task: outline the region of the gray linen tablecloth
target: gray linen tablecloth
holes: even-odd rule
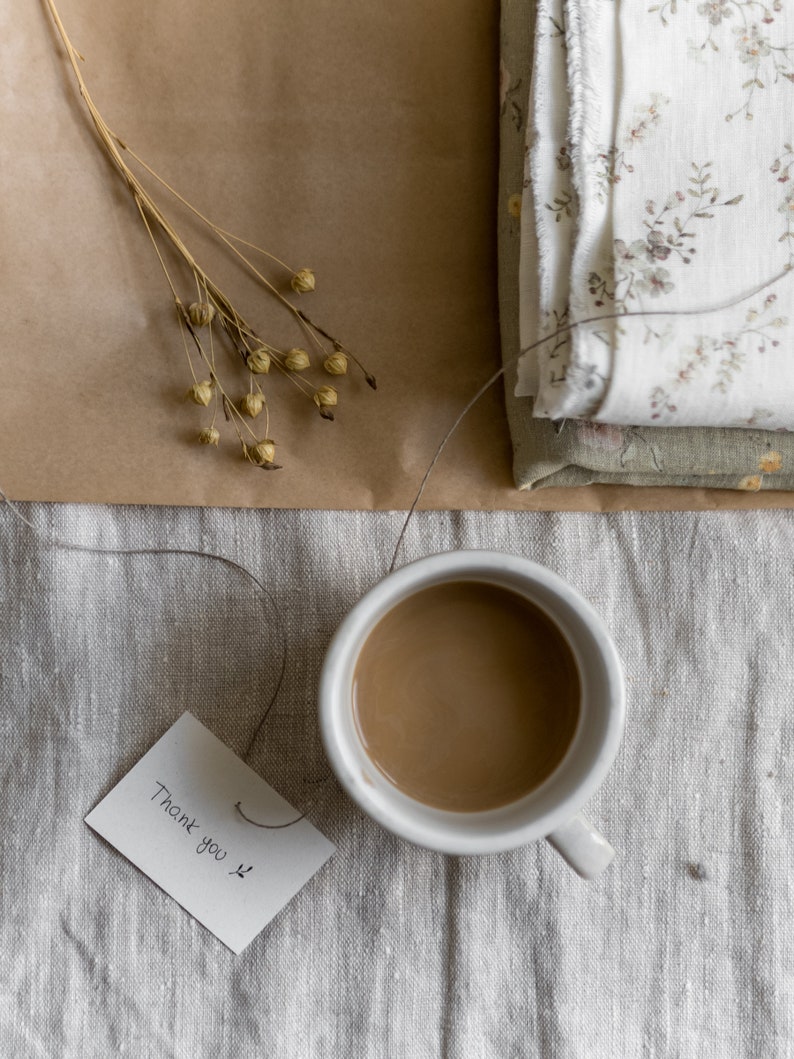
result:
[[[187,707],[238,752],[245,749],[274,683],[278,654],[273,617],[244,577],[218,564],[185,557],[97,557],[43,546],[3,508],[0,512],[1,683],[0,744],[0,1055],[4,1057],[177,1057],[181,1059],[461,1057],[769,1059],[794,1055],[792,672],[794,514],[784,511],[708,514],[434,513],[416,518],[406,556],[464,546],[504,549],[535,558],[564,575],[594,603],[613,631],[628,673],[629,722],[618,763],[587,811],[618,848],[617,860],[600,880],[585,884],[543,842],[507,855],[470,859],[447,858],[408,846],[369,822],[332,783],[310,817],[339,846],[335,856],[240,957],[236,957],[83,823],[83,816]],[[221,551],[265,579],[286,620],[288,667],[285,686],[250,762],[296,804],[310,797],[325,769],[315,718],[315,687],[325,645],[343,613],[386,569],[401,517],[381,514],[33,506],[22,508],[43,531],[103,546],[161,545]]]

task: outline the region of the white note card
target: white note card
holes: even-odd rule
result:
[[[234,807],[239,802],[246,815],[261,823],[280,824],[293,820],[300,814],[187,711],[87,816],[84,821],[155,882],[235,953],[239,954],[330,857],[335,848],[306,819],[280,830],[260,829],[245,821]]]

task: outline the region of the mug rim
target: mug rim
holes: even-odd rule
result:
[[[365,813],[391,832],[418,845],[449,854],[487,854],[515,848],[546,836],[572,818],[602,783],[619,749],[625,722],[625,688],[622,667],[612,638],[599,614],[576,589],[550,569],[521,556],[490,550],[471,549],[436,553],[414,561],[390,573],[359,598],[340,623],[328,646],[320,675],[318,708],[321,739],[328,761],[343,788]],[[353,717],[352,688],[345,676],[369,633],[383,616],[405,598],[449,576],[486,580],[489,573],[502,576],[498,583],[509,589],[508,579],[523,583],[529,593],[533,586],[543,588],[577,616],[603,667],[609,709],[597,743],[590,751],[592,761],[585,775],[546,811],[509,826],[499,825],[498,818],[510,805],[517,806],[523,798],[500,809],[470,812],[434,810],[435,822],[411,820],[410,809],[433,810],[400,790],[372,764],[389,789],[389,804],[385,809],[373,783],[349,762],[355,748],[367,755],[354,724],[357,747],[352,749],[339,718],[340,710],[348,709]],[[464,818],[482,823],[484,830],[475,835],[444,827],[444,818]],[[569,757],[567,752],[557,770],[526,796],[534,795],[553,779]],[[570,648],[577,654],[571,635],[561,629]]]

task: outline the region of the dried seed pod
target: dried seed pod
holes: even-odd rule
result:
[[[209,380],[204,380],[194,384],[187,392],[188,399],[197,404],[206,407],[211,401],[213,394],[213,383]]]
[[[291,283],[292,289],[298,293],[307,293],[315,290],[315,276],[313,271],[308,268],[301,268],[292,276]]]
[[[216,427],[207,427],[202,429],[198,436],[199,443],[203,445],[213,445],[217,447],[219,445],[220,437],[220,433]]]
[[[298,372],[305,370],[310,366],[310,359],[307,351],[300,348],[292,348],[286,353],[284,361],[284,365],[289,371]]]
[[[318,408],[322,409],[336,406],[338,401],[338,394],[334,387],[330,386],[322,386],[313,394],[313,399]]]
[[[254,392],[246,394],[241,400],[240,405],[241,412],[249,417],[254,418],[260,414],[264,407],[265,403],[264,396],[260,393]]]
[[[342,351],[336,351],[325,359],[323,366],[326,372],[332,375],[340,376],[346,374],[348,369],[348,358]]]
[[[246,359],[247,366],[252,373],[259,374],[265,374],[269,372],[271,360],[268,351],[262,347],[250,353]]]
[[[258,466],[262,466],[273,463],[275,456],[275,445],[273,441],[269,439],[265,439],[252,446],[246,448],[246,454],[248,459]]]
[[[216,313],[215,307],[205,302],[191,303],[188,309],[188,315],[191,322],[195,327],[204,327],[209,325],[213,319]]]

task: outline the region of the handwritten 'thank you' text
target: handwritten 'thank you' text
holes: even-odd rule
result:
[[[194,829],[200,829],[200,824],[194,815],[184,811],[181,805],[176,803],[172,793],[166,785],[159,781],[155,781],[158,788],[150,799],[180,826],[187,834],[192,835]],[[203,835],[195,849],[197,855],[207,854],[215,860],[220,861],[224,860],[227,855],[227,851],[221,848],[211,835]],[[242,863],[237,870],[227,873],[243,879],[251,871],[253,866],[244,869]]]
[[[164,794],[163,800],[159,802],[160,807],[181,826],[186,830],[188,834],[192,834],[192,829],[199,826],[198,821],[193,817],[188,814],[183,812],[181,807],[173,803],[170,790],[163,784],[156,780],[159,789],[150,800],[153,801],[163,794]]]

